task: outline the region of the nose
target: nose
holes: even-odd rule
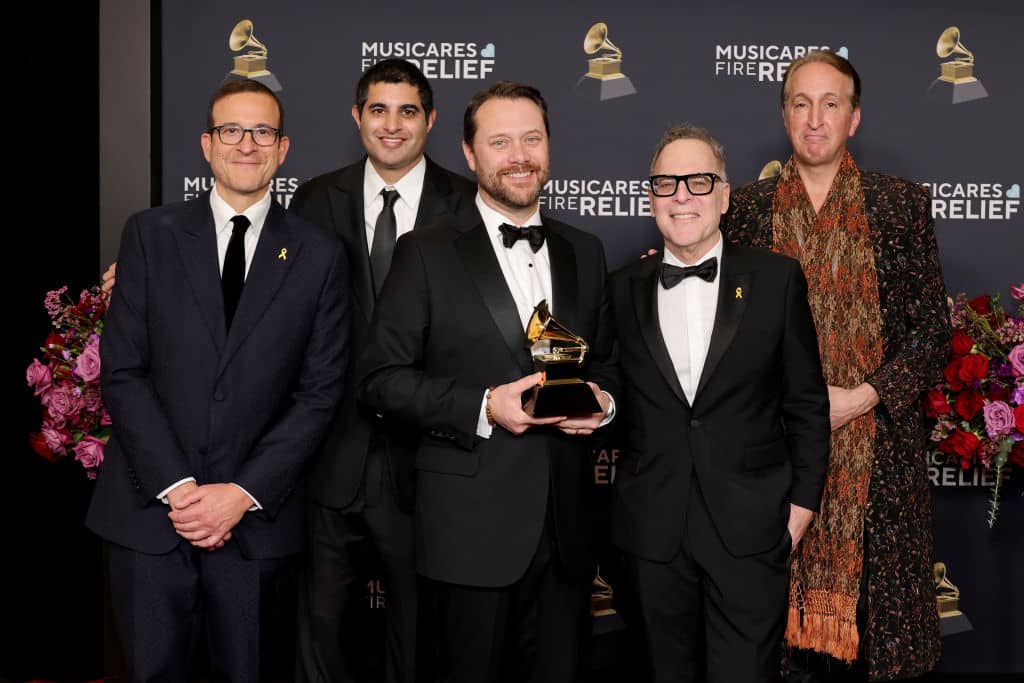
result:
[[[237,146],[245,152],[251,152],[257,148],[254,137],[255,131],[251,129],[244,129],[242,137]]]
[[[387,130],[392,131],[399,129],[401,125],[400,113],[396,111],[389,111],[386,116],[385,125]]]
[[[694,196],[689,190],[684,180],[678,180],[676,190],[672,197],[675,202],[682,203],[687,201]]]
[[[808,125],[812,128],[817,128],[823,122],[823,111],[817,107],[811,106],[809,109]]]

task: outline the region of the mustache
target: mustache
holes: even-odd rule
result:
[[[535,164],[529,163],[523,164],[515,164],[501,169],[498,173],[500,175],[505,175],[514,173],[531,172],[540,172],[540,167]]]

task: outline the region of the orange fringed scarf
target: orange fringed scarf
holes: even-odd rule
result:
[[[859,170],[848,152],[818,214],[814,210],[792,158],[781,173],[773,204],[774,250],[799,259],[808,282],[809,300],[817,332],[826,383],[847,389],[859,386],[882,361],[882,328],[876,271]],[[859,642],[856,613],[863,561],[863,529],[874,450],[875,428],[873,410],[832,433],[830,458],[820,512],[796,549],[792,561],[788,620],[785,638],[789,646],[818,651],[850,663],[857,658]]]

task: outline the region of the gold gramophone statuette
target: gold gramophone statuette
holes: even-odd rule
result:
[[[946,565],[942,562],[935,562],[934,567],[934,579],[936,590],[937,609],[940,617],[950,617],[962,614],[959,608],[959,600],[960,590],[948,579]]]
[[[584,339],[569,330],[551,316],[546,299],[537,305],[527,326],[527,340],[536,369],[545,375],[536,390],[533,414],[538,417],[587,415],[603,411],[589,385],[579,377],[589,346]]]

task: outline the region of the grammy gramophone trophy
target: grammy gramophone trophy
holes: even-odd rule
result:
[[[267,68],[267,57],[268,51],[265,45],[255,38],[253,34],[253,22],[248,19],[243,19],[236,24],[229,36],[229,46],[231,50],[237,52],[245,48],[251,48],[251,50],[233,57],[234,68],[228,73],[225,80],[232,79],[249,79],[259,81],[275,92],[283,90],[277,78]]]
[[[537,417],[567,416],[579,416],[602,412],[601,407],[589,385],[579,377],[589,346],[585,340],[567,329],[551,316],[546,299],[537,305],[527,326],[527,338],[536,369],[545,373],[534,395],[533,415]]]
[[[947,568],[944,562],[935,562],[933,568],[937,607],[940,619],[940,631],[943,636],[970,630],[973,628],[970,622],[960,609],[959,599],[961,590],[947,577]]]
[[[783,167],[780,161],[776,160],[772,160],[764,164],[759,174],[758,180],[775,177],[781,175]]]
[[[603,50],[607,51],[588,60],[588,72],[582,76],[576,84],[577,89],[582,86],[584,90],[597,90],[600,101],[635,94],[636,90],[628,76],[621,72],[622,58],[622,51],[608,39],[608,29],[606,23],[598,22],[593,25],[586,34],[584,42],[584,51],[591,55]]]
[[[935,80],[929,88],[929,92],[938,94],[944,99],[949,99],[954,104],[987,97],[988,93],[982,84],[973,74],[974,56],[960,41],[960,29],[954,25],[943,31],[937,42],[936,51],[938,57],[943,58],[954,56],[955,58],[940,64],[940,77]]]

